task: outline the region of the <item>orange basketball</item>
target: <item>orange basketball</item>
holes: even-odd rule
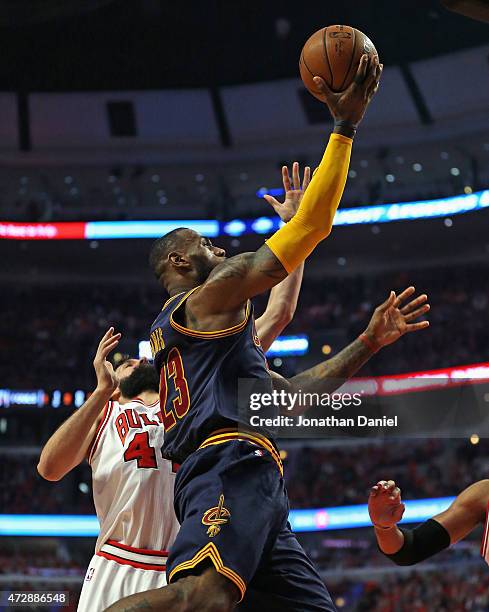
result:
[[[360,59],[363,54],[367,54],[372,58],[378,54],[372,42],[364,33],[352,27],[343,25],[334,25],[323,28],[312,34],[305,44],[302,50],[299,64],[301,77],[307,89],[317,98],[324,101],[323,96],[318,90],[313,80],[313,76],[321,76],[334,92],[342,91],[350,85],[357,71]]]

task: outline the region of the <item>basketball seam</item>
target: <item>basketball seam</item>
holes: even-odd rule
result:
[[[354,56],[355,58],[356,38],[356,33],[354,28],[352,28],[353,38],[353,43],[352,48],[351,59],[350,64],[346,73],[343,81],[340,87],[340,91],[344,90],[343,89],[344,84],[350,72],[353,62]]]
[[[334,76],[332,68],[330,62],[327,49],[326,37],[327,33],[327,28],[328,27],[324,28],[323,39],[323,46],[324,52],[328,66],[331,76],[331,83],[329,84],[332,89],[333,89],[334,81]]]
[[[308,67],[304,57],[304,53],[302,51],[300,61],[301,59],[303,63],[306,68],[313,77],[315,76],[312,71]]]

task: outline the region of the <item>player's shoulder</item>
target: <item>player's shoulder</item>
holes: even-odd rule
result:
[[[169,310],[173,307],[177,306],[180,300],[177,298],[183,298],[187,296],[190,292],[191,291],[183,291],[169,297],[165,302],[161,310],[163,312]]]
[[[157,315],[151,326],[151,333],[150,342],[154,342],[158,343],[158,334],[158,330],[169,325],[170,319],[174,311],[185,299],[188,293],[184,291],[176,294],[168,298],[164,303]]]

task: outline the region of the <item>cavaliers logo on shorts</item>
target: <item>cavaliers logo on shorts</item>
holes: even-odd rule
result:
[[[228,509],[224,507],[224,495],[221,493],[219,500],[218,506],[211,508],[205,512],[202,519],[202,523],[207,526],[208,526],[207,535],[211,538],[217,535],[221,531],[221,526],[227,523],[231,515]]]

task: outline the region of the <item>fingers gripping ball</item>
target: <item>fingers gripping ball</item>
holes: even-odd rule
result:
[[[314,33],[306,42],[302,50],[299,63],[301,77],[306,87],[312,95],[324,102],[324,95],[318,89],[313,80],[314,76],[321,76],[334,92],[344,91],[352,82],[356,74],[361,56],[365,54],[372,58],[378,54],[372,42],[364,33],[350,26],[338,25],[332,25],[321,29]]]

